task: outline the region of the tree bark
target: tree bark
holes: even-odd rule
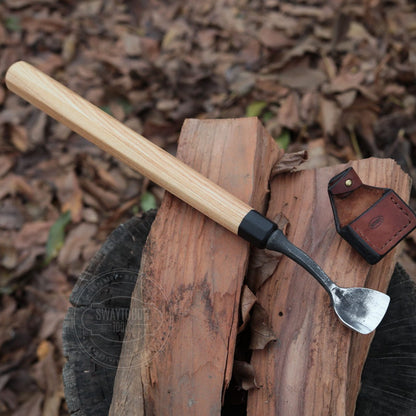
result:
[[[110,414],[153,415],[220,415],[223,395],[231,376],[238,320],[240,293],[249,257],[249,245],[170,194],[166,194],[150,233],[144,252],[137,286],[133,293],[128,324],[116,378]],[[279,156],[279,150],[256,118],[229,120],[187,120],[182,129],[177,156],[191,166],[259,211],[265,211],[270,170]]]
[[[257,382],[262,388],[248,392],[248,415],[311,416],[353,415],[360,384],[361,373],[373,335],[360,335],[344,327],[336,317],[331,307],[328,295],[318,283],[299,266],[284,256],[272,277],[266,281],[256,294],[258,301],[269,313],[272,327],[278,339],[263,350],[254,351],[252,357]],[[376,265],[371,266],[336,233],[327,191],[328,180],[347,167],[343,165],[304,171],[294,174],[279,175],[271,182],[271,199],[267,215],[270,219],[282,212],[289,220],[288,238],[312,257],[338,285],[346,287],[364,286],[386,292],[395,264],[397,247]],[[372,158],[351,163],[363,182],[376,186],[393,188],[405,201],[409,199],[410,179],[393,160]]]

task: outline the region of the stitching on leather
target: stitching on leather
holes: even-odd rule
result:
[[[390,242],[406,228],[411,224],[411,220],[408,213],[395,201],[393,197],[390,197],[390,199],[403,214],[407,216],[408,220],[408,223],[405,225],[390,238],[381,248],[382,249]]]
[[[411,224],[411,220],[409,214],[395,201],[393,197],[390,197],[390,199],[403,214],[407,216],[408,220],[408,223],[406,224],[399,230],[387,241],[380,247],[372,241],[365,235],[364,235],[360,229],[355,229],[361,237],[365,240],[370,243],[370,245],[376,246],[381,250],[384,248],[394,239],[406,228]]]

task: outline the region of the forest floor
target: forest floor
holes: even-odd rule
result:
[[[323,1],[233,0],[177,1],[147,0],[3,0],[0,4],[0,311],[0,415],[67,415],[61,377],[63,361],[61,334],[62,321],[69,305],[69,296],[77,276],[111,231],[132,216],[158,206],[164,191],[6,90],[4,79],[5,71],[15,60],[26,60],[57,79],[135,130],[173,154],[184,118],[226,118],[258,116],[275,139],[287,152],[308,149],[314,167],[373,156],[393,158],[416,181],[416,6],[409,0]],[[416,277],[415,254],[416,239],[414,233],[405,243],[401,261],[411,275]],[[410,205],[416,207],[414,191]]]

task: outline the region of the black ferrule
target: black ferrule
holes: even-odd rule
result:
[[[277,225],[271,221],[255,210],[251,210],[243,219],[239,227],[238,231],[238,235],[257,247],[261,248],[265,248],[268,240],[273,231],[277,229]]]

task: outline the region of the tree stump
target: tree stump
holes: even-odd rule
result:
[[[144,250],[138,285],[133,293],[129,319],[116,379],[110,414],[161,415],[220,415],[224,390],[230,382],[237,329],[240,293],[249,258],[248,244],[173,196],[166,194]],[[177,157],[261,212],[265,210],[270,171],[279,154],[278,148],[256,118],[226,120],[187,120],[182,128]]]
[[[240,292],[248,263],[249,249],[247,244],[167,193],[147,241],[138,280],[136,275],[141,251],[132,248],[133,237],[116,231],[81,278],[71,299],[75,307],[69,312],[64,331],[65,352],[69,359],[64,371],[68,405],[74,415],[106,414],[116,366],[118,366],[110,414],[220,414],[225,390],[230,382],[239,315]],[[274,274],[257,291],[257,301],[269,314],[272,327],[278,338],[264,349],[253,351],[252,362],[259,389],[250,390],[246,414],[313,415],[353,415],[361,372],[372,337],[355,334],[341,325],[330,308],[328,296],[315,281],[290,259],[282,258]],[[339,166],[275,177],[267,216],[273,218],[281,212],[289,218],[289,239],[309,253],[338,284],[345,286],[366,286],[385,291],[395,263],[395,251],[374,267],[369,266],[335,232],[326,189],[328,179],[346,167]],[[280,153],[256,119],[213,121],[188,120],[183,129],[178,154],[186,162],[260,211],[265,209],[269,174]],[[352,164],[364,182],[392,188],[406,200],[409,192],[409,179],[392,161],[371,159]],[[124,254],[109,261],[115,240]],[[412,400],[412,392],[409,401],[401,400],[402,409]],[[361,400],[359,409],[364,412],[368,410]]]
[[[375,333],[365,364],[361,379],[361,388],[356,405],[355,416],[411,416],[416,414],[416,285],[401,266],[397,263],[387,292],[391,298],[391,302],[385,318]]]
[[[415,346],[416,342],[416,286],[400,265],[397,264],[387,293],[391,296],[391,304],[384,320],[377,330],[370,348],[361,379],[361,389],[357,402],[355,416],[412,416],[416,411],[416,381],[413,375],[416,368]],[[79,338],[75,335],[80,329],[82,322],[73,318],[82,314],[73,312],[75,307],[69,310],[65,321],[63,342],[67,359],[63,374],[66,401],[71,415],[78,416],[105,416],[109,411],[117,365],[110,366],[94,358],[93,351],[89,350],[92,342],[88,337]],[[111,234],[81,276],[71,296],[71,300],[77,299],[80,292],[80,286],[99,276],[115,273],[113,259],[117,259],[118,266],[127,265],[131,275],[137,276],[140,266],[141,252],[155,214],[148,213],[142,218],[133,218],[120,226]],[[243,402],[238,408],[232,405],[221,413],[225,416],[242,416],[247,413]],[[122,351],[119,343],[115,341],[116,349],[112,343],[106,343],[103,353],[113,358]],[[121,276],[120,285],[125,286],[125,295],[131,296],[134,286],[127,274]],[[91,290],[84,294],[81,308],[92,307],[94,294]],[[105,325],[101,336],[110,339],[115,338],[109,325]],[[123,314],[117,322],[119,327],[125,327],[127,323],[127,316]]]
[[[155,216],[155,211],[144,214],[142,218],[135,217],[114,230],[80,276],[72,292],[70,300],[73,306],[69,309],[63,324],[63,335],[64,355],[67,360],[63,370],[66,401],[71,414],[78,416],[107,415],[110,406],[115,378],[132,294],[140,265],[142,251]],[[107,312],[108,316],[103,316],[103,311]]]

